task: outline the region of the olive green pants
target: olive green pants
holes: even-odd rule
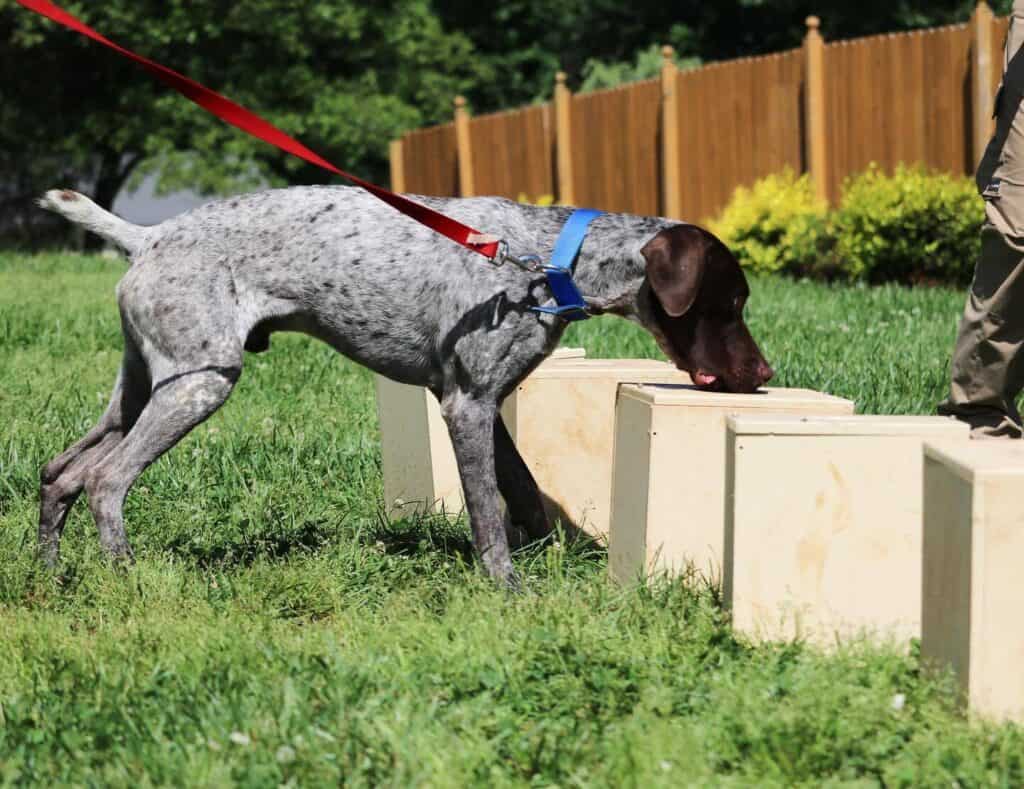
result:
[[[940,413],[956,416],[971,425],[973,436],[1020,438],[1024,433],[1015,400],[1024,387],[1024,271],[1024,247],[1016,245],[991,223],[986,223],[982,231],[982,248],[960,326],[952,361],[952,378],[949,398],[939,408]]]
[[[1024,2],[1015,2],[1004,58],[1003,79],[995,106],[996,130],[976,174],[978,188],[985,200],[987,220],[982,230],[980,255],[960,326],[951,365],[951,384],[949,398],[939,406],[939,413],[952,415],[972,425],[972,436],[1021,438],[1024,432],[1016,401],[1024,386],[1024,209],[1024,15]]]

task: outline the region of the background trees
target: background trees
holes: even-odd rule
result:
[[[520,105],[549,96],[555,71],[565,68],[577,88],[646,76],[658,63],[651,47],[670,42],[690,63],[753,54],[799,45],[808,13],[821,15],[826,36],[832,39],[959,21],[968,17],[973,0],[726,0],[710,3],[699,0],[505,0],[499,4],[465,0],[202,0],[107,0],[103,3],[67,2],[67,8],[115,40],[186,73],[258,111],[340,165],[372,179],[385,179],[387,142],[405,130],[450,118],[452,96],[465,92],[478,112]],[[31,208],[31,198],[53,184],[74,184],[108,207],[132,176],[153,171],[164,188],[186,187],[210,194],[266,183],[319,183],[330,176],[220,124],[117,56],[22,9],[11,0],[0,2],[0,231],[24,244],[52,235],[41,213]],[[1012,0],[998,0],[993,7],[1005,14]]]
[[[487,64],[475,58],[472,41],[463,33],[447,31],[427,0],[340,0],[300,3],[279,0],[108,0],[102,4],[69,3],[67,8],[114,40],[196,78],[261,113],[320,152],[374,179],[385,177],[387,141],[406,129],[450,116],[452,95],[491,80]],[[26,243],[38,235],[29,198],[57,183],[78,185],[107,207],[134,172],[156,171],[164,188],[187,187],[211,194],[261,183],[307,183],[325,180],[325,174],[229,128],[165,88],[128,61],[19,7],[11,0],[0,0],[0,179],[3,189],[0,217]]]

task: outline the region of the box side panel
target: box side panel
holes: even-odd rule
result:
[[[725,490],[725,448],[724,413],[721,409],[664,407],[654,406],[651,459],[652,464],[647,554],[649,561],[656,569],[679,573],[691,567],[707,579],[716,582],[721,579],[724,544]]]
[[[612,577],[622,583],[629,583],[646,574],[646,538],[651,464],[651,412],[649,407],[635,400],[619,400],[616,412],[610,524],[609,529],[609,569]]]
[[[807,582],[800,576],[810,574],[812,586],[819,582],[827,552],[824,542],[825,523],[831,514],[825,511],[825,498],[821,488],[829,485],[829,479],[807,478],[804,468],[794,468],[793,464],[806,460],[806,453],[792,437],[778,437],[768,442],[762,436],[740,436],[736,439],[731,582],[729,604],[732,610],[734,628],[754,637],[789,638],[801,633],[810,610],[793,591]],[[797,535],[802,529],[811,532],[802,538]]]
[[[973,635],[971,646],[970,691],[972,710],[986,718],[1024,722],[1024,617],[1022,613],[1022,569],[1024,565],[1024,505],[1021,498],[1024,481],[1019,473],[982,477],[978,484],[981,508],[977,508],[974,534]]]
[[[652,457],[658,479],[665,481],[652,487],[648,553],[660,546],[657,566],[678,572],[690,564],[711,580],[722,580],[725,540],[726,496],[726,420],[730,415],[748,412],[742,408],[691,407],[680,405],[654,405],[655,434],[652,440]],[[814,414],[848,411],[853,407],[851,402],[826,399],[821,401],[788,405],[780,399],[779,413]],[[762,405],[748,410],[761,413]]]
[[[464,508],[464,500],[457,463],[447,426],[443,418],[439,402],[430,392],[425,392],[425,409],[431,459],[434,510],[451,515],[458,515]]]
[[[587,369],[595,363],[586,359],[586,350],[582,348],[567,348],[559,347],[546,359],[539,366],[526,380],[531,381],[537,381],[553,375],[565,375],[559,370]],[[502,417],[513,441],[517,441],[518,431],[518,419],[517,404],[519,397],[519,392],[525,387],[525,380],[506,399],[502,405],[501,410]]]
[[[730,425],[730,421],[727,417],[726,438],[725,502],[725,521],[724,526],[722,579],[723,593],[723,602],[727,610],[731,610],[735,584],[734,576],[735,496],[738,460],[742,463],[743,453],[742,438],[736,436]]]
[[[971,606],[972,522],[975,503],[972,485],[944,462],[931,457],[924,457],[922,621],[921,651],[923,660],[940,669],[952,668],[966,694],[971,668]]]
[[[582,378],[561,377],[528,379],[517,389],[515,406],[515,442],[540,487],[550,518],[576,526],[599,539],[607,536],[610,513],[612,458],[617,380],[605,377]]]
[[[734,532],[733,597],[736,626],[761,637],[775,638],[805,637],[823,644],[865,633],[903,641],[919,634],[921,587],[921,439],[901,437],[803,436],[742,436],[742,475],[737,476]]]
[[[432,508],[435,498],[429,428],[427,417],[427,398],[433,399],[425,389],[398,383],[378,375],[376,379],[377,404],[380,428],[385,512],[393,516]]]
[[[518,447],[518,436],[519,432],[518,419],[518,411],[519,391],[522,387],[522,384],[506,398],[501,407],[500,414],[513,441]]]

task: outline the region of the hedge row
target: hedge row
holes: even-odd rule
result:
[[[809,178],[789,171],[763,179],[750,188],[738,188],[728,206],[710,227],[736,254],[742,265],[753,271],[820,278],[879,282],[967,284],[971,278],[979,246],[979,230],[984,218],[984,206],[971,179],[930,172],[920,167],[899,167],[891,176],[874,167],[846,182],[839,205],[834,211],[816,197]]]

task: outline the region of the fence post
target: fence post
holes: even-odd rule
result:
[[[456,139],[460,197],[471,197],[475,195],[475,189],[472,152],[469,129],[470,120],[465,97],[458,96],[454,99],[455,115],[454,120]]]
[[[390,141],[389,150],[390,172],[390,187],[392,191],[401,193],[406,191],[404,159],[402,147],[402,139]]]
[[[661,132],[662,206],[663,216],[670,218],[680,218],[682,210],[681,203],[679,121],[679,105],[677,85],[678,69],[674,61],[675,50],[670,46],[664,46],[662,50],[661,85],[661,101],[662,125]]]
[[[558,200],[563,205],[575,205],[575,195],[572,165],[571,136],[572,132],[571,115],[571,103],[572,95],[566,84],[567,75],[560,70],[556,75],[556,82],[554,96],[556,131],[555,135]]]
[[[972,169],[978,165],[982,158],[993,129],[992,109],[993,95],[993,41],[992,30],[994,15],[985,0],[979,0],[971,20],[972,46],[972,152],[973,156]]]
[[[828,199],[826,117],[824,68],[825,44],[820,32],[820,19],[816,16],[809,16],[806,20],[807,31],[804,42],[805,64],[805,153],[807,166],[818,197],[822,199]]]

